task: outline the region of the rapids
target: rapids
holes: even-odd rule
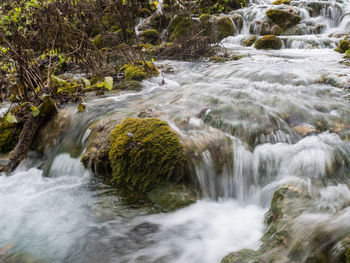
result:
[[[87,102],[87,111],[77,116],[75,108],[68,108],[73,123],[71,130],[56,148],[42,160],[33,153],[11,176],[0,175],[0,248],[12,244],[10,257],[27,253],[46,262],[74,262],[210,263],[219,262],[227,253],[244,248],[258,249],[264,230],[264,213],[268,210],[274,191],[284,184],[299,185],[312,196],[312,208],[305,206],[295,225],[296,236],[303,236],[317,226],[326,226],[339,232],[350,234],[350,189],[350,120],[349,87],[342,84],[350,81],[349,68],[341,63],[342,55],[333,50],[346,33],[350,33],[350,15],[343,15],[350,12],[350,1],[315,2],[322,5],[318,16],[312,16],[307,9],[312,1],[292,1],[292,5],[302,16],[301,35],[281,36],[284,46],[281,50],[265,51],[243,46],[239,43],[249,37],[249,32],[258,33],[260,28],[252,26],[254,21],[264,16],[266,10],[273,7],[268,0],[254,0],[245,8],[235,11],[244,17],[244,25],[240,33],[222,41],[228,53],[245,55],[242,59],[218,64],[206,62],[158,61],[156,66],[167,69],[160,76],[143,82],[144,89],[137,93],[121,93],[103,98],[90,98]],[[204,199],[186,208],[168,214],[151,214],[139,207],[127,207],[121,203],[115,190],[95,180],[79,161],[91,122],[108,114],[117,114],[122,118],[136,115],[145,110],[155,112],[158,117],[168,122],[184,142],[200,153],[200,159],[193,163],[195,176]],[[322,24],[322,33],[314,34],[314,24]]]

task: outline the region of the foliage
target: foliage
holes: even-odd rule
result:
[[[158,119],[149,119],[127,118],[120,124],[115,127],[111,134],[111,148],[109,153],[109,157],[113,171],[113,182],[120,185],[132,186],[139,190],[144,192],[161,183],[168,180],[173,181],[180,181],[183,177],[184,162],[183,151],[183,147],[178,138],[177,134],[171,130],[167,123]]]
[[[198,0],[197,2],[202,12],[214,14],[215,13],[226,13],[236,9],[238,9],[246,6],[246,1],[244,0],[214,0],[216,1],[208,0]]]

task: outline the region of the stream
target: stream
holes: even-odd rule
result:
[[[310,192],[313,207],[300,207],[304,211],[295,227],[300,235],[313,225],[326,223],[330,228],[350,232],[350,118],[349,87],[336,84],[350,82],[349,67],[339,62],[343,60],[342,55],[333,50],[350,29],[350,15],[341,16],[350,12],[350,1],[327,1],[318,16],[311,16],[306,8],[311,1],[292,1],[291,5],[302,17],[301,35],[280,36],[284,44],[281,50],[260,50],[240,45],[251,33],[258,33],[259,27],[252,27],[253,21],[264,16],[265,11],[273,7],[268,0],[254,0],[248,7],[234,11],[245,19],[241,32],[222,41],[228,53],[244,55],[242,59],[223,63],[201,62],[157,61],[157,66],[163,70],[161,75],[143,82],[144,89],[136,93],[125,92],[87,100],[86,113],[77,114],[76,108],[70,107],[66,109],[72,120],[70,131],[57,147],[43,159],[32,153],[10,176],[0,175],[0,248],[12,244],[11,254],[24,256],[28,261],[7,261],[15,262],[41,262],[157,263],[218,263],[227,253],[245,248],[258,249],[265,229],[264,214],[268,211],[274,191],[285,184],[297,185]],[[203,198],[190,206],[171,213],[149,214],[146,209],[125,206],[113,189],[96,180],[80,163],[80,155],[74,149],[83,149],[92,121],[113,113],[123,118],[136,116],[144,110],[153,112],[161,119],[168,122],[184,142],[196,149],[203,149],[194,170]],[[323,29],[320,34],[313,34],[314,24],[321,24]],[[204,145],[210,145],[220,151],[212,150]]]

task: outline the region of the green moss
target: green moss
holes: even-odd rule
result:
[[[280,49],[282,46],[282,41],[277,37],[273,35],[268,35],[264,36],[255,42],[254,47],[257,49]]]
[[[141,38],[144,43],[146,43],[157,44],[157,43],[159,40],[159,32],[157,30],[153,29],[148,29],[141,33]]]
[[[117,125],[111,134],[111,148],[109,153],[109,157],[113,171],[113,183],[133,187],[140,191],[146,191],[168,180],[173,181],[180,181],[184,175],[184,166],[183,147],[178,138],[177,134],[171,130],[167,123],[158,119],[149,119],[127,118],[119,125]]]
[[[225,38],[229,36],[233,35],[233,24],[230,18],[228,17],[222,17],[217,20],[218,35],[218,40],[220,41]]]
[[[159,73],[158,69],[152,62],[148,61],[137,61],[139,62],[135,62],[132,64],[126,64],[121,67],[119,71],[125,73],[125,80],[132,80],[141,81],[148,78],[159,75]]]
[[[183,37],[188,34],[192,31],[192,20],[190,16],[186,15],[177,15],[171,22],[168,29],[169,39],[172,40],[177,39]]]
[[[350,247],[349,247],[346,252],[346,256],[345,254],[346,258],[346,263],[350,263]]]
[[[339,44],[337,48],[339,49],[336,51],[341,51],[339,52],[344,53],[349,49],[350,49],[350,41],[345,39],[343,40],[339,43]]]
[[[16,146],[21,130],[16,124],[17,123],[10,123],[4,119],[7,117],[5,117],[0,119],[0,151],[1,153],[5,153],[10,151]]]
[[[292,26],[300,22],[301,18],[300,16],[292,14],[292,13],[283,10],[277,9],[271,9],[266,12],[267,17],[282,28],[286,29],[287,28]]]
[[[258,36],[255,35],[251,37],[243,43],[245,44],[243,45],[248,46],[252,46],[258,37]]]
[[[199,18],[203,25],[208,24],[210,19],[210,15],[208,14],[201,14]]]
[[[279,5],[286,4],[286,5],[290,4],[291,1],[289,0],[274,0],[276,1],[272,2],[272,5]]]

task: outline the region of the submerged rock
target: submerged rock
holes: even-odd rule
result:
[[[259,39],[255,42],[254,47],[257,49],[280,49],[282,46],[282,41],[277,37],[273,35],[267,35]]]
[[[156,187],[146,194],[150,200],[151,200],[155,207],[159,209],[164,212],[168,212],[176,210],[190,205],[196,202],[199,196],[198,192],[193,186],[188,184],[183,184],[167,183]]]

